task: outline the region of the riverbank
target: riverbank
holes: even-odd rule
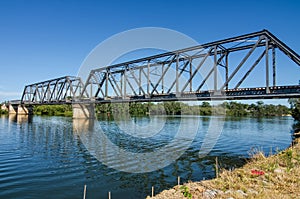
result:
[[[236,169],[233,171],[224,170],[220,172],[219,177],[214,179],[198,182],[193,182],[185,183],[184,185],[176,186],[169,190],[165,190],[152,198],[156,199],[161,199],[198,198],[296,198],[300,196],[300,137],[294,141],[292,146],[278,154],[266,157],[260,152],[254,154],[251,160],[241,168]]]

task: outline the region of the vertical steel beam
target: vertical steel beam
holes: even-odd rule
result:
[[[218,89],[218,84],[217,86],[218,81],[217,80],[218,75],[217,64],[218,66],[217,61],[217,45],[215,45],[214,48],[214,91],[215,93]]]
[[[121,90],[124,92],[122,93],[123,99],[125,99],[127,90],[126,89],[126,84],[127,86],[126,79],[127,81],[126,73],[126,69],[122,72],[121,85]],[[122,85],[124,87],[122,90]]]
[[[123,72],[121,72],[120,75],[120,94],[123,99],[123,94],[124,90],[123,85],[124,77],[123,76]]]
[[[189,61],[189,78],[191,79],[193,69],[192,64],[192,58],[190,58]],[[191,80],[190,83],[190,92],[194,91],[193,90],[192,83],[193,85],[193,80]]]
[[[162,72],[161,70],[162,75],[161,82],[162,80],[161,89],[163,91],[161,91],[163,95],[164,91],[164,66],[166,65],[162,64]]]
[[[90,86],[90,98],[92,101],[93,90],[92,86],[93,88],[93,83],[91,81]]]
[[[269,84],[269,42],[267,37],[265,37],[265,56],[266,72],[266,93],[270,93]]]
[[[276,86],[276,53],[274,45],[272,47],[272,59],[273,73],[273,86]]]
[[[108,77],[109,79],[108,75],[108,73],[109,75],[108,70],[106,70],[105,77],[106,78],[105,83],[105,94],[104,99],[108,97]]]
[[[147,69],[147,95],[150,96],[150,60],[148,60]]]
[[[225,59],[225,81],[227,82],[228,81],[229,67],[229,62],[228,55],[229,57],[229,52],[226,52]],[[226,86],[226,90],[228,90],[228,83]]]
[[[139,71],[139,78],[138,83],[139,91],[139,95],[141,95],[142,91],[143,90],[141,85],[142,77],[142,68],[140,68]],[[134,75],[134,70],[132,75],[134,76],[132,77],[136,77]],[[144,91],[143,93],[145,94]]]
[[[176,54],[176,96],[179,95],[179,54]]]

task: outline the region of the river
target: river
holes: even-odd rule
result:
[[[290,117],[252,118],[237,118],[190,116],[156,116],[129,118],[119,118],[114,120],[105,118],[92,121],[73,120],[67,117],[13,116],[0,116],[0,198],[82,198],[84,184],[88,185],[86,198],[107,198],[110,190],[112,198],[143,198],[151,194],[151,187],[154,186],[155,194],[177,184],[177,177],[180,176],[181,183],[191,180],[196,181],[215,177],[214,165],[216,156],[221,167],[229,169],[241,166],[245,163],[245,159],[258,150],[263,150],[266,154],[275,153],[289,146],[291,142],[291,133],[294,120]],[[144,159],[140,159],[141,153]]]

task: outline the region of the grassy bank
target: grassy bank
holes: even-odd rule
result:
[[[252,159],[246,164],[244,166],[233,171],[221,170],[219,177],[211,180],[196,182],[190,182],[183,185],[173,187],[172,189],[164,191],[154,197],[156,199],[199,198],[299,198],[300,194],[300,140],[299,138],[294,141],[293,146],[292,146],[276,155],[265,157],[263,153],[260,152],[254,155]]]

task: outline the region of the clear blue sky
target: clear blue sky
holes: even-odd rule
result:
[[[0,101],[18,98],[23,90],[23,85],[66,75],[76,75],[82,62],[91,50],[102,41],[115,34],[129,29],[143,27],[160,27],[169,28],[183,33],[193,38],[200,43],[208,42],[264,29],[268,29],[300,54],[300,30],[299,26],[300,16],[300,1],[294,0],[232,0],[196,1],[192,0],[178,1],[171,0],[131,1],[97,1],[53,0],[49,1],[31,0],[0,0],[0,66],[1,70],[0,87]],[[293,75],[300,77],[300,72]]]

